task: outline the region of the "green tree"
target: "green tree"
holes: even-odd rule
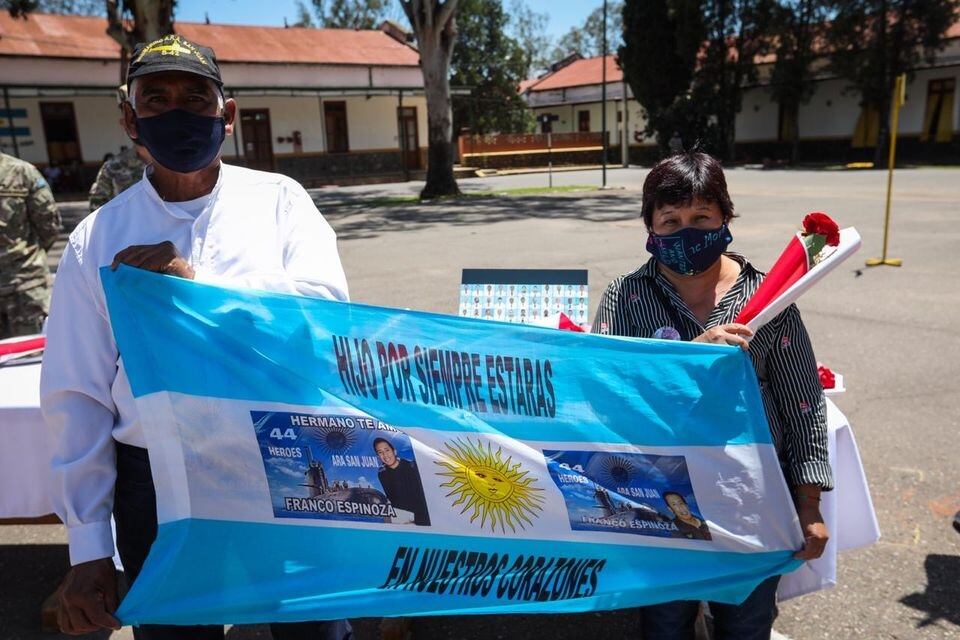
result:
[[[313,9],[319,26],[329,28],[376,29],[385,20],[393,17],[393,0],[312,0]],[[303,21],[304,16],[309,14],[301,1],[298,5],[299,20],[297,26]],[[312,19],[309,24],[301,26],[313,26]]]
[[[643,109],[647,120],[645,135],[655,137],[663,153],[667,153],[669,141],[676,132],[689,145],[705,136],[710,130],[707,114],[698,108],[691,98],[691,88],[697,55],[705,36],[698,0],[668,0],[664,2],[651,2],[647,0],[626,0],[622,16],[624,44],[618,49],[618,60],[633,94]]]
[[[947,30],[957,21],[958,0],[834,0],[835,13],[828,34],[831,50],[831,69],[850,82],[849,88],[860,96],[861,106],[866,110],[874,108],[879,115],[879,135],[874,157],[875,166],[885,166],[889,132],[891,99],[896,76],[906,73],[909,81],[920,62],[931,62],[938,51],[945,47]]]
[[[309,9],[302,0],[298,0],[296,4],[297,19],[294,23],[290,25],[292,27],[311,28],[316,27]]]
[[[523,52],[526,69],[523,77],[528,78],[534,77],[538,72],[547,69],[553,60],[548,59],[551,44],[551,40],[546,31],[546,27],[549,19],[547,14],[535,12],[527,6],[524,0],[511,0],[510,11],[512,18],[509,23],[509,31],[514,40],[518,42]]]
[[[456,135],[465,125],[474,133],[511,132],[525,131],[532,126],[532,117],[518,93],[518,84],[526,77],[527,69],[526,55],[519,43],[507,35],[508,18],[500,0],[460,0],[457,25],[458,36],[451,63],[451,84],[471,87],[470,95],[455,98],[453,102],[453,130]]]
[[[593,57],[602,55],[603,47],[603,9],[602,5],[595,9],[589,14],[582,27],[574,27],[561,37],[552,55],[552,61],[558,61],[571,54],[577,52],[586,57]],[[622,16],[624,4],[623,0],[612,0],[608,2],[607,13],[607,46],[608,52],[615,51],[622,43]]]
[[[32,12],[59,14],[85,15],[92,16],[105,14],[105,6],[103,0],[1,0],[0,9],[6,10],[14,17],[25,17]]]
[[[771,41],[775,49],[776,57],[767,88],[772,98],[780,106],[788,130],[783,132],[792,143],[791,158],[794,163],[799,162],[799,108],[810,101],[816,89],[814,63],[822,53],[816,50],[817,38],[823,36],[829,13],[828,3],[832,0],[779,0],[773,11],[770,32]]]
[[[769,39],[764,35],[772,20],[773,0],[702,0],[701,9],[707,38],[694,75],[692,97],[716,125],[716,139],[710,151],[727,161],[735,158],[735,118],[741,109],[744,86],[757,80],[756,57],[769,49]]]
[[[456,13],[459,0],[399,0],[414,32],[420,55],[420,63],[427,103],[428,133],[428,165],[426,183],[420,195],[421,200],[460,194],[453,171],[452,122],[449,75],[452,55],[457,36]]]

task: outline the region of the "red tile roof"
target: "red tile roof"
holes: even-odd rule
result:
[[[574,61],[568,65],[530,84],[522,83],[521,90],[528,89],[535,92],[560,89],[580,86],[597,85],[601,84],[604,57],[593,57]],[[623,74],[616,62],[615,56],[609,55],[605,57],[607,79],[608,83],[622,82]]]
[[[557,71],[539,78],[525,80],[521,82],[518,89],[521,94],[527,91],[535,92],[601,84],[601,57],[594,57],[575,61]],[[622,71],[617,64],[614,55],[607,55],[606,60],[608,83],[620,83],[623,77]],[[960,38],[960,20],[948,28],[945,39]],[[775,54],[770,53],[762,56],[757,55],[754,62],[758,64],[773,63],[776,59]]]
[[[416,50],[377,30],[287,28],[175,22],[175,31],[190,40],[214,48],[219,62],[338,64],[344,65],[417,66],[419,55]],[[33,14],[26,20],[13,18],[5,10],[0,15],[0,55],[96,59],[116,59],[119,55],[119,45],[105,33],[106,19],[98,17]]]

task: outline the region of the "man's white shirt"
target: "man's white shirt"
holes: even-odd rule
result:
[[[53,459],[55,512],[67,526],[71,564],[113,556],[113,539],[110,525],[116,470],[114,440],[143,448],[146,442],[110,326],[98,269],[111,264],[115,255],[129,246],[154,244],[170,240],[195,270],[196,280],[225,286],[290,293],[347,301],[348,289],[336,245],[336,235],[300,184],[287,177],[222,164],[218,182],[209,196],[183,204],[165,203],[146,177],[86,218],[72,233],[57,270],[41,378],[41,408],[57,444]]]

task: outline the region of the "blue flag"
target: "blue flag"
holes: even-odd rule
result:
[[[681,599],[741,602],[765,577],[794,570],[802,536],[770,436],[753,367],[745,353],[734,347],[606,337],[285,295],[222,288],[125,267],[101,272],[114,333],[145,430],[157,492],[159,532],[142,571],[117,612],[124,624],[217,624],[436,614],[569,612],[623,608]]]

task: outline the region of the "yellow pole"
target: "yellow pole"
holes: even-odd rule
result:
[[[896,80],[892,102],[891,127],[888,163],[888,177],[882,254],[881,258],[871,258],[866,261],[866,266],[870,267],[879,265],[902,266],[902,259],[887,257],[889,229],[891,210],[893,171],[894,173],[896,147],[900,107],[905,101],[905,94],[906,74],[900,74]]]

